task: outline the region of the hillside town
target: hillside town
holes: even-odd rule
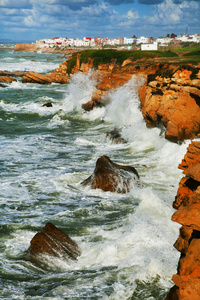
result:
[[[181,35],[169,34],[165,37],[160,37],[156,39],[143,36],[138,38],[134,36],[130,38],[125,37],[123,38],[115,38],[111,39],[109,38],[93,37],[95,38],[87,37],[82,38],[84,39],[74,38],[67,38],[55,37],[51,39],[45,39],[36,41],[36,46],[41,49],[45,48],[60,47],[83,47],[90,48],[112,46],[125,48],[130,49],[134,46],[140,46],[140,50],[156,50],[160,47],[167,47],[171,44],[178,44],[187,42],[200,43],[200,34],[189,35],[187,34]]]

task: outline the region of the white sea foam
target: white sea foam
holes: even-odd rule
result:
[[[95,89],[95,81],[91,79],[91,73],[89,72],[85,74],[78,73],[73,76],[68,87],[66,96],[64,101],[63,102],[63,110],[67,112],[70,111],[77,110],[81,110],[81,105],[86,102],[88,102],[91,98],[92,94]]]
[[[53,86],[54,96],[47,96],[43,87],[44,96],[39,95],[35,102],[30,98],[26,103],[22,102],[0,100],[0,107],[3,112],[36,113],[49,116],[48,121],[38,134],[20,133],[8,138],[2,135],[1,142],[4,149],[2,163],[6,176],[2,177],[2,195],[6,223],[13,222],[17,227],[4,238],[5,251],[1,253],[1,261],[18,258],[21,252],[27,249],[31,239],[35,233],[29,226],[37,227],[47,220],[70,227],[74,233],[70,237],[76,241],[82,250],[82,254],[76,262],[68,262],[61,258],[46,257],[46,261],[51,271],[36,283],[36,287],[46,280],[52,280],[53,284],[49,290],[50,297],[60,298],[71,295],[77,298],[127,299],[131,296],[136,286],[136,280],[150,281],[158,275],[163,288],[171,286],[171,277],[176,271],[179,254],[172,246],[177,238],[179,226],[171,221],[172,205],[182,173],[177,167],[184,155],[189,141],[179,145],[171,143],[165,139],[158,128],[148,129],[142,117],[138,95],[136,78],[133,76],[132,80],[109,95],[111,102],[109,106],[86,113],[81,109],[81,105],[91,99],[96,83],[92,81],[89,74],[75,74],[64,92],[63,99],[57,99],[55,93],[57,86]],[[92,174],[97,159],[106,153],[114,162],[126,165],[135,166],[140,175],[141,187],[133,186],[130,192],[124,195],[81,187],[80,182]],[[122,128],[122,136],[127,140],[126,144],[111,144],[105,139],[106,132],[116,127]],[[30,94],[37,85],[14,83],[8,88],[30,89]],[[19,272],[21,262],[16,262],[14,269],[5,272]],[[62,284],[54,286],[54,277],[60,276]],[[43,102],[53,102],[53,107],[42,107]],[[71,133],[74,118],[78,130]],[[20,286],[27,291],[26,281],[21,280]],[[107,297],[104,287],[112,290],[111,295]],[[26,274],[31,270],[31,264],[26,264]],[[84,132],[82,127],[88,120],[89,125]],[[71,277],[70,284],[65,284],[64,279]],[[17,229],[28,224],[25,230]],[[19,288],[15,285],[15,289],[19,292]],[[35,121],[35,127],[40,125]],[[73,279],[73,271],[76,275]]]
[[[18,62],[16,58],[8,58],[8,59],[1,62],[1,68],[2,70],[11,71],[33,71],[39,73],[46,73],[50,71],[55,70],[59,65],[58,63],[46,61],[42,62],[43,61],[39,61],[27,59],[19,59]]]

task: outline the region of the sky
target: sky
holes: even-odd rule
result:
[[[172,33],[177,34],[182,34],[186,33],[191,34],[200,33],[200,0],[101,0],[0,0],[0,41],[4,40],[23,41],[30,41],[34,42],[38,40],[57,37],[72,38],[94,37],[97,36],[104,38],[129,37],[135,36],[158,37],[164,37]]]

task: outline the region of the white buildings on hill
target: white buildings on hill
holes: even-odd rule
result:
[[[169,42],[170,43],[191,42],[200,43],[200,34],[188,35],[181,35],[177,36],[173,34],[169,37],[157,38],[155,41],[154,39],[142,36],[139,38],[126,38],[128,37],[111,39],[107,38],[95,37],[96,38],[84,37],[83,39],[75,38],[76,39],[71,38],[67,39],[68,38],[62,38],[56,37],[52,39],[47,39],[36,41],[36,45],[41,49],[43,48],[62,47],[100,47],[108,45],[113,46],[118,45],[116,46],[124,45],[130,49],[131,49],[133,44],[140,45],[141,43],[141,50],[157,50],[159,46],[168,46]]]

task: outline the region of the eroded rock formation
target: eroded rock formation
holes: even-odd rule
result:
[[[50,256],[62,258],[66,260],[76,260],[80,256],[81,252],[79,247],[76,242],[71,239],[68,235],[51,223],[47,223],[45,227],[38,233],[34,236],[30,243],[30,246],[27,251],[26,255],[28,260],[34,263],[39,264],[44,264],[43,255],[48,255]]]
[[[54,72],[43,75],[32,72],[27,73],[23,77],[23,82],[29,82],[47,84],[54,82],[61,83],[68,83],[73,74],[80,72],[85,73],[92,69],[91,75],[96,81],[96,87],[91,98],[81,106],[85,111],[89,111],[97,107],[101,107],[107,105],[110,101],[109,96],[109,92],[126,83],[135,75],[138,77],[143,77],[147,79],[145,84],[139,87],[139,97],[141,101],[142,111],[148,127],[161,126],[165,128],[165,137],[171,141],[175,142],[179,142],[185,139],[193,139],[200,131],[200,71],[199,67],[194,67],[187,65],[179,67],[173,64],[160,62],[155,60],[153,63],[149,60],[142,59],[137,61],[130,59],[124,61],[121,66],[117,64],[115,59],[111,59],[110,63],[100,64],[94,71],[93,66],[93,59],[89,58],[87,62],[81,61],[81,53],[76,53],[76,59],[73,55],[68,61],[63,61]],[[70,70],[70,65],[74,66]]]
[[[65,61],[59,65],[59,68],[56,68],[53,73],[48,73],[45,75],[40,74],[35,72],[29,72],[24,75],[23,78],[22,82],[25,83],[32,83],[45,84],[49,84],[53,82],[58,83],[64,84],[69,82],[69,76],[67,73],[67,62]]]
[[[186,66],[175,70],[174,68],[158,71],[152,76],[148,76],[148,81],[146,85],[140,87],[139,91],[142,107],[142,112],[148,127],[163,125],[166,129],[165,137],[171,141],[176,142],[194,138],[200,131],[200,69]]]
[[[180,181],[178,192],[173,205],[178,210],[172,215],[172,220],[182,225],[178,239],[175,243],[174,246],[181,254],[178,266],[177,274],[173,275],[173,280],[175,285],[171,290],[167,298],[169,300],[175,299],[180,300],[196,300],[200,299],[200,141],[192,141],[182,162],[179,167],[186,176]]]
[[[98,159],[96,163],[96,167],[92,175],[90,176],[80,184],[84,185],[82,186],[88,186],[93,189],[101,189],[104,191],[116,192],[121,193],[126,193],[130,191],[130,189],[135,182],[138,183],[139,181],[139,177],[138,173],[134,167],[129,166],[125,166],[119,165],[111,161],[110,158],[104,155]]]
[[[25,83],[33,83],[46,84],[50,84],[52,81],[48,76],[44,75],[34,72],[31,72],[27,73],[27,74],[23,76],[23,78],[22,82]]]
[[[12,83],[13,81],[17,81],[15,78],[7,76],[0,76],[0,82],[8,83]]]

